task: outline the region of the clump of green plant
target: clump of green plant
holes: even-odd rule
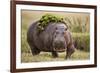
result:
[[[73,36],[74,44],[76,49],[88,52],[90,51],[90,35],[87,33],[74,33]]]
[[[63,18],[58,17],[50,14],[46,14],[42,16],[38,23],[38,30],[39,32],[43,31],[48,24],[52,22],[58,23],[59,22],[65,23],[63,19]]]

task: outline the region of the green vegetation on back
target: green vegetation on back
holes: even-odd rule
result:
[[[65,23],[64,22],[63,18],[58,17],[50,14],[46,14],[44,15],[43,15],[39,21],[38,26],[38,30],[39,32],[43,31],[48,24],[52,22],[58,23],[59,22]]]

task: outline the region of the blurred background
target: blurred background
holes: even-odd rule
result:
[[[71,31],[74,42],[75,48],[76,48],[76,52],[72,55],[71,60],[85,60],[90,58],[90,53],[89,55],[90,47],[90,33],[89,35],[90,29],[90,14],[88,13],[82,13],[66,12],[58,12],[42,11],[36,11],[26,10],[22,10],[21,13],[21,62],[34,62],[49,61],[62,61],[66,59],[64,59],[65,57],[65,52],[61,53],[59,53],[59,57],[57,58],[52,58],[52,57],[51,53],[47,52],[42,52],[38,55],[34,56],[32,56],[29,45],[28,46],[27,39],[27,32],[30,25],[35,21],[39,20],[43,15],[47,14],[51,14],[55,16],[60,16],[58,17],[64,18],[64,19],[68,26],[70,31]]]

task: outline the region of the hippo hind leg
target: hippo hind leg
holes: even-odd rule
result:
[[[32,55],[35,56],[33,55],[38,55],[40,52],[41,51],[37,48],[33,46],[29,47],[31,48]]]
[[[71,55],[75,52],[75,49],[74,45],[69,46],[67,48],[66,55],[66,59],[70,59]]]

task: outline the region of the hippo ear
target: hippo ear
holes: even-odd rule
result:
[[[68,28],[65,28],[65,30],[66,32]]]

